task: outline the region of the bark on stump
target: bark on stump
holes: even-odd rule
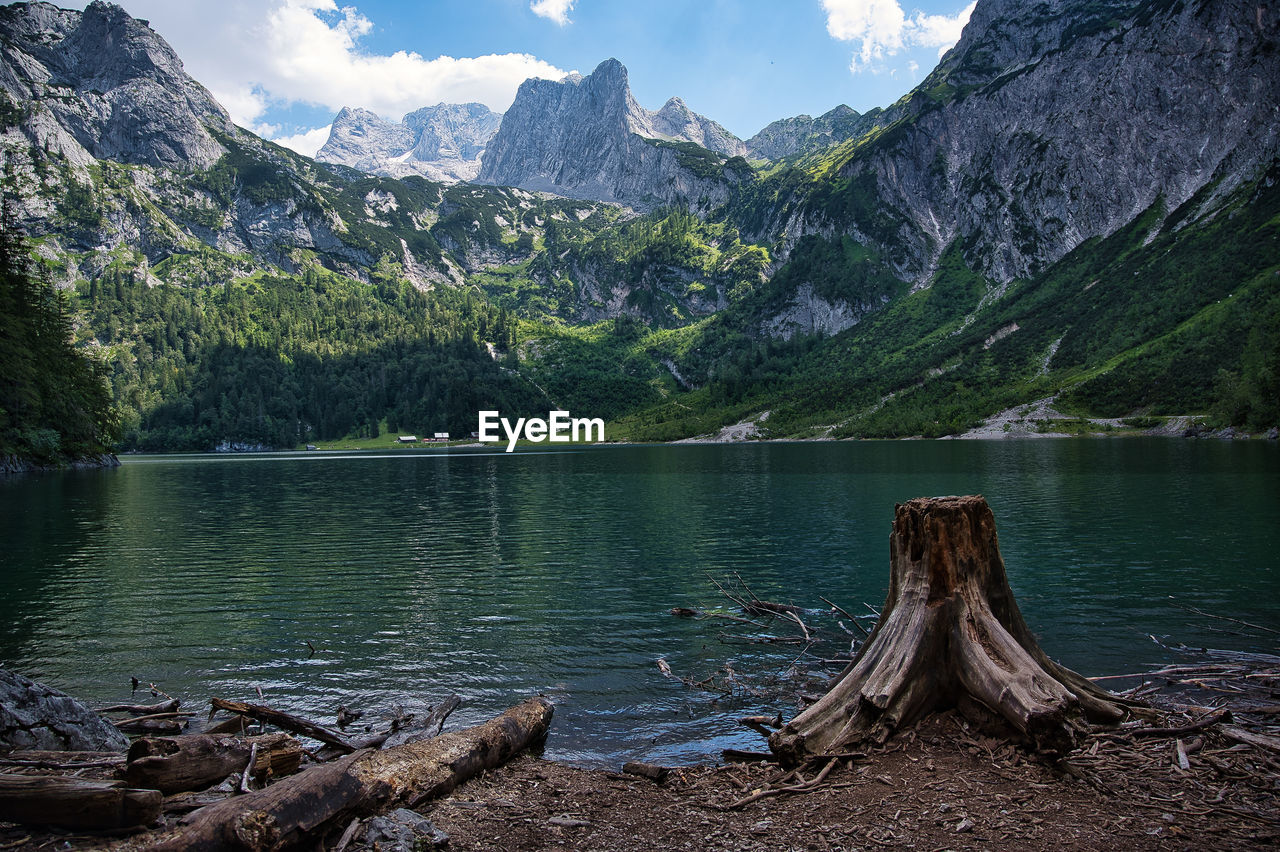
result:
[[[970,716],[1003,718],[1032,749],[1063,755],[1073,747],[1084,721],[1114,723],[1124,717],[1123,701],[1046,657],[1023,619],[1008,583],[991,510],[982,496],[918,498],[898,505],[890,541],[891,575],[887,599],[877,626],[829,692],[770,737],[770,748],[783,762],[793,766],[809,756],[838,753],[865,741],[883,742],[889,735],[934,711],[955,708]]]

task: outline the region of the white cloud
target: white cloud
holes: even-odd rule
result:
[[[308,157],[313,157],[328,139],[331,126],[327,125],[288,136],[276,136],[271,140],[278,144],[291,149]]]
[[[976,5],[975,0],[952,16],[942,15],[930,15],[917,11],[908,23],[912,42],[927,47],[938,47],[940,56],[956,44]]]
[[[563,27],[572,21],[568,18],[568,13],[573,10],[576,0],[534,0],[530,4],[530,9],[537,15],[553,21]]]
[[[856,49],[850,68],[855,74],[868,70],[875,72],[882,70],[884,60],[906,49],[917,47],[939,47],[939,57],[956,43],[976,4],[975,0],[954,15],[935,15],[918,11],[908,18],[898,0],[822,0],[822,6],[827,15],[827,28],[830,35],[838,40],[854,42]]]
[[[522,80],[536,76],[558,79],[566,73],[527,54],[504,54],[465,58],[442,56],[428,60],[414,52],[398,51],[390,55],[371,55],[358,50],[357,42],[373,25],[353,8],[310,9],[321,0],[286,0],[267,16],[264,29],[263,87],[273,94],[287,94],[288,98],[338,109],[342,106],[361,106],[395,120],[409,111],[444,101],[479,101],[498,111],[506,110]]]
[[[497,111],[507,110],[521,82],[530,77],[559,79],[567,73],[531,55],[514,53],[459,58],[445,55],[427,59],[415,52],[369,53],[359,44],[375,25],[354,6],[340,6],[330,0],[118,0],[131,15],[149,19],[154,29],[170,42],[191,75],[205,85],[231,114],[236,123],[249,128],[260,127],[269,109],[299,103],[335,111],[345,106],[366,108],[393,120],[419,108],[442,102],[480,102]],[[308,144],[316,129],[289,138],[299,144]]]

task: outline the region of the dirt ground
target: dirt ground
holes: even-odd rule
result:
[[[1265,754],[1212,734],[1188,744],[1190,770],[1178,769],[1171,740],[1137,742],[1098,734],[1064,771],[1025,757],[1018,749],[969,729],[965,721],[948,714],[928,720],[914,732],[835,771],[812,793],[768,797],[735,810],[728,807],[763,787],[780,770],[767,764],[736,764],[675,770],[663,784],[625,774],[577,769],[527,756],[471,781],[445,799],[418,809],[450,837],[448,848],[455,850],[624,850],[651,849],[746,850],[846,850],[891,847],[929,849],[1141,849],[1276,848],[1280,843],[1280,767]]]
[[[887,741],[842,758],[819,783],[817,765],[789,774],[768,761],[671,768],[661,782],[627,773],[575,768],[527,754],[462,784],[448,796],[405,811],[332,825],[314,849],[413,852],[426,849],[473,850],[857,850],[885,847],[914,849],[1121,850],[1278,849],[1280,839],[1280,656],[1216,651],[1218,659],[1164,667],[1127,694],[1142,694],[1155,708],[1117,727],[1092,729],[1064,761],[1052,763],[1009,742],[1008,731],[986,733],[955,711],[936,714]],[[0,822],[0,850],[141,849],[157,835],[78,833]],[[240,782],[238,774],[214,790],[169,796],[157,830],[163,833],[200,804],[225,799]],[[89,753],[74,777],[114,779],[125,756]],[[70,767],[52,768],[14,754],[0,757],[4,773],[66,774]]]
[[[763,762],[675,768],[662,783],[628,774],[576,768],[526,755],[469,781],[444,798],[416,808],[449,838],[435,847],[421,830],[408,844],[366,839],[367,819],[351,836],[345,849],[404,850],[443,848],[454,850],[847,850],[876,848],[1066,850],[1274,849],[1280,846],[1280,763],[1268,749],[1237,743],[1216,726],[1181,739],[1189,768],[1179,769],[1174,737],[1136,737],[1127,732],[1092,733],[1066,764],[1051,766],[1000,739],[980,733],[961,717],[950,713],[931,717],[911,731],[842,764],[811,792],[773,795],[734,807],[778,779],[779,767]],[[0,823],[0,850],[107,849],[120,838],[42,830]],[[338,825],[318,848],[336,849],[345,826]],[[774,786],[799,783],[795,777]]]

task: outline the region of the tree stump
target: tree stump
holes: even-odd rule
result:
[[[785,763],[792,766],[813,755],[834,754],[868,741],[882,742],[895,731],[932,712],[952,708],[985,721],[992,715],[1004,720],[1030,748],[1061,756],[1072,748],[1085,721],[1115,723],[1124,717],[1127,703],[1046,657],[1025,623],[1009,586],[990,508],[982,496],[918,498],[898,505],[890,539],[891,575],[887,599],[876,628],[827,694],[769,737],[771,750]]]

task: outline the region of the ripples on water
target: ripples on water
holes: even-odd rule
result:
[[[662,656],[677,673],[705,677],[727,660],[740,672],[782,672],[796,650],[722,643],[723,623],[673,618],[670,607],[722,604],[705,576],[738,573],[763,597],[821,607],[820,594],[851,606],[883,601],[887,579],[887,539],[895,502],[922,495],[984,493],[995,511],[1003,554],[1024,614],[1051,654],[1087,674],[1117,673],[1170,658],[1146,633],[1213,647],[1258,647],[1169,605],[1167,599],[1280,627],[1280,455],[1274,445],[1128,439],[1006,442],[915,442],[590,448],[564,453],[398,452],[390,454],[131,458],[119,470],[60,474],[0,483],[4,585],[0,592],[0,663],[99,703],[124,698],[131,674],[198,703],[210,696],[249,697],[260,686],[268,703],[329,719],[338,705],[412,709],[456,690],[465,700],[456,720],[474,722],[538,691],[558,701],[548,754],[578,763],[615,765],[625,758],[686,762],[715,756],[725,746],[757,748],[760,741],[731,722],[742,710],[791,713],[790,708],[711,704],[710,696],[663,678],[654,663]]]

